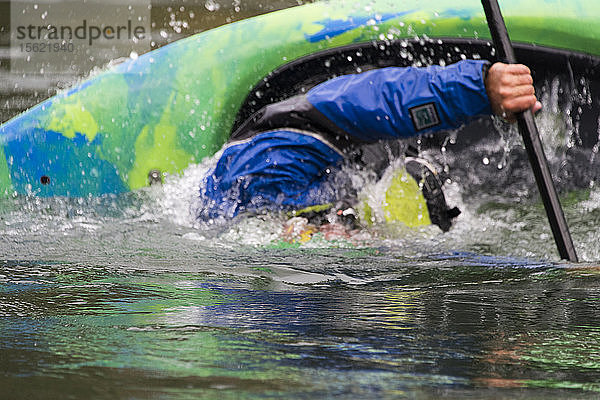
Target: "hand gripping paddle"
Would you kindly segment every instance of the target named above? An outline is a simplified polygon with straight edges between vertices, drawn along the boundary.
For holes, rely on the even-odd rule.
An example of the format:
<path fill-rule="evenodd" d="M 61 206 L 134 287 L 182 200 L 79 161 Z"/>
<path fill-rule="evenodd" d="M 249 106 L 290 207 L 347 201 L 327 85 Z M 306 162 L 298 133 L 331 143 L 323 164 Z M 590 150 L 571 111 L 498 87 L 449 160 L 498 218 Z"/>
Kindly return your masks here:
<path fill-rule="evenodd" d="M 533 170 L 538 187 L 561 258 L 574 262 L 578 260 L 568 227 L 550 172 L 534 118 L 531 109 L 517 114 L 518 127 L 524 142 L 531 166 Z M 504 62 L 515 64 L 516 58 L 497 0 L 482 0 L 493 43 L 500 59 Z"/>

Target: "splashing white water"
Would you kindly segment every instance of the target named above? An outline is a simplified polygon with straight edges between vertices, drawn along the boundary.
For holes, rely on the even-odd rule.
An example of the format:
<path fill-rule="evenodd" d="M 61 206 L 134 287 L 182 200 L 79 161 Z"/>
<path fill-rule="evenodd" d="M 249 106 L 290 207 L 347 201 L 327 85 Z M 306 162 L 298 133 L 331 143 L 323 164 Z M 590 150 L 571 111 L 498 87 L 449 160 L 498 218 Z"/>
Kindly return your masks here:
<path fill-rule="evenodd" d="M 239 218 L 228 224 L 201 225 L 197 223 L 194 206 L 198 199 L 203 178 L 215 164 L 218 154 L 188 168 L 179 176 L 169 176 L 163 185 L 120 196 L 79 199 L 29 197 L 3 200 L 0 209 L 0 234 L 3 238 L 0 251 L 4 256 L 17 258 L 87 260 L 95 259 L 126 260 L 149 252 L 142 249 L 158 246 L 171 258 L 188 257 L 195 247 L 218 249 L 234 249 L 246 246 L 271 246 L 280 242 L 287 217 L 278 214 Z M 527 163 L 523 162 L 521 141 L 514 128 L 499 133 L 481 132 L 490 139 L 458 152 L 452 150 L 453 143 L 461 141 L 461 131 L 454 135 L 439 149 L 428 150 L 425 155 L 438 161 L 448 176 L 445 189 L 448 205 L 459 207 L 462 211 L 450 232 L 444 234 L 435 226 L 413 229 L 385 224 L 380 214 L 391 172 L 402 166 L 402 160 L 398 158 L 378 182 L 372 173 L 348 165 L 342 169 L 355 189 L 359 189 L 378 214 L 374 225 L 364 224 L 360 240 L 326 240 L 323 235 L 316 235 L 313 240 L 298 244 L 303 247 L 386 246 L 402 249 L 408 254 L 457 250 L 496 255 L 514 255 L 538 258 L 557 259 L 556 252 L 543 209 L 535 196 L 535 186 Z M 570 198 L 564 205 L 580 258 L 587 261 L 600 260 L 599 234 L 596 225 L 600 219 L 600 192 L 594 185 L 599 160 L 592 149 L 573 159 L 566 157 L 567 152 L 579 149 L 580 126 L 570 123 L 569 112 L 588 97 L 561 88 L 565 82 L 554 80 L 543 87 L 541 97 L 545 107 L 537 119 L 553 170 L 561 172 L 559 186 L 567 187 Z M 562 174 L 573 170 L 581 174 L 582 187 L 571 190 L 569 175 Z"/>

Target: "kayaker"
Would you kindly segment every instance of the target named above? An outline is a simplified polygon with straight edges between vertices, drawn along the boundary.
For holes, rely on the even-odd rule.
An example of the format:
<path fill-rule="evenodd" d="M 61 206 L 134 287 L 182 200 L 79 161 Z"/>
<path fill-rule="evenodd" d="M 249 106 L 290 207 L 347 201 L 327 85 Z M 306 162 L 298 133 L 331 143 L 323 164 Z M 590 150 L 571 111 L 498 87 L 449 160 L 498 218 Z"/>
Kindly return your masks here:
<path fill-rule="evenodd" d="M 344 161 L 360 158 L 360 146 L 380 141 L 392 141 L 426 133 L 455 129 L 476 118 L 494 113 L 512 122 L 515 113 L 528 109 L 539 110 L 542 106 L 536 99 L 530 69 L 523 65 L 492 64 L 481 60 L 465 60 L 445 67 L 409 68 L 391 67 L 338 77 L 317 85 L 306 93 L 266 106 L 252 116 L 235 131 L 218 156 L 215 167 L 210 170 L 201 186 L 201 204 L 198 210 L 199 218 L 206 220 L 222 217 L 231 218 L 243 212 L 262 212 L 266 210 L 296 210 L 312 206 L 336 202 L 342 195 L 339 183 L 333 177 Z M 443 230 L 449 227 L 447 220 Z"/>

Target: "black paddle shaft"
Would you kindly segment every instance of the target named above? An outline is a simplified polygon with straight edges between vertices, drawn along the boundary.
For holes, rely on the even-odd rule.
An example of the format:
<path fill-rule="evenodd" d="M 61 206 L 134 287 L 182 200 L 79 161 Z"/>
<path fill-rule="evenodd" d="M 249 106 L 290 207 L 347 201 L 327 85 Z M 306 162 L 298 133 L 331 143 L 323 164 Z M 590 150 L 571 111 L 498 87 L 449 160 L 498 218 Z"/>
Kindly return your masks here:
<path fill-rule="evenodd" d="M 578 261 L 576 253 L 564 214 L 555 188 L 542 145 L 532 111 L 528 110 L 517 114 L 518 127 L 525 145 L 538 187 L 561 258 L 574 262 Z M 492 39 L 500 60 L 512 64 L 517 62 L 501 11 L 497 0 L 482 0 L 483 5 Z"/>

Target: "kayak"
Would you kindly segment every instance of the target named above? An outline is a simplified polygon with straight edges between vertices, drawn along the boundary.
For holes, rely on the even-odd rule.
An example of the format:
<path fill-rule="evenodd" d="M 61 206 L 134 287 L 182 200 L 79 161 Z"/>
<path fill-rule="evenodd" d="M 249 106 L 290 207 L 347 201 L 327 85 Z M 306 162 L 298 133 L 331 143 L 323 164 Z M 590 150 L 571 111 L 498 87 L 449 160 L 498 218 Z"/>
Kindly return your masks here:
<path fill-rule="evenodd" d="M 482 58 L 494 60 L 495 55 L 480 0 L 404 0 L 400 2 L 370 0 L 356 2 L 334 1 L 308 4 L 244 20 L 194 35 L 114 66 L 43 102 L 0 126 L 0 193 L 45 196 L 92 196 L 136 190 L 163 176 L 181 173 L 188 166 L 214 154 L 226 141 L 230 133 L 244 120 L 263 106 L 301 92 L 333 76 L 387 66 L 446 64 L 465 58 Z M 569 74 L 575 82 L 580 75 L 595 83 L 600 73 L 600 2 L 589 0 L 504 0 L 501 5 L 519 60 L 531 65 L 538 80 L 553 74 Z M 597 141 L 597 127 L 590 126 L 590 141 Z"/>

